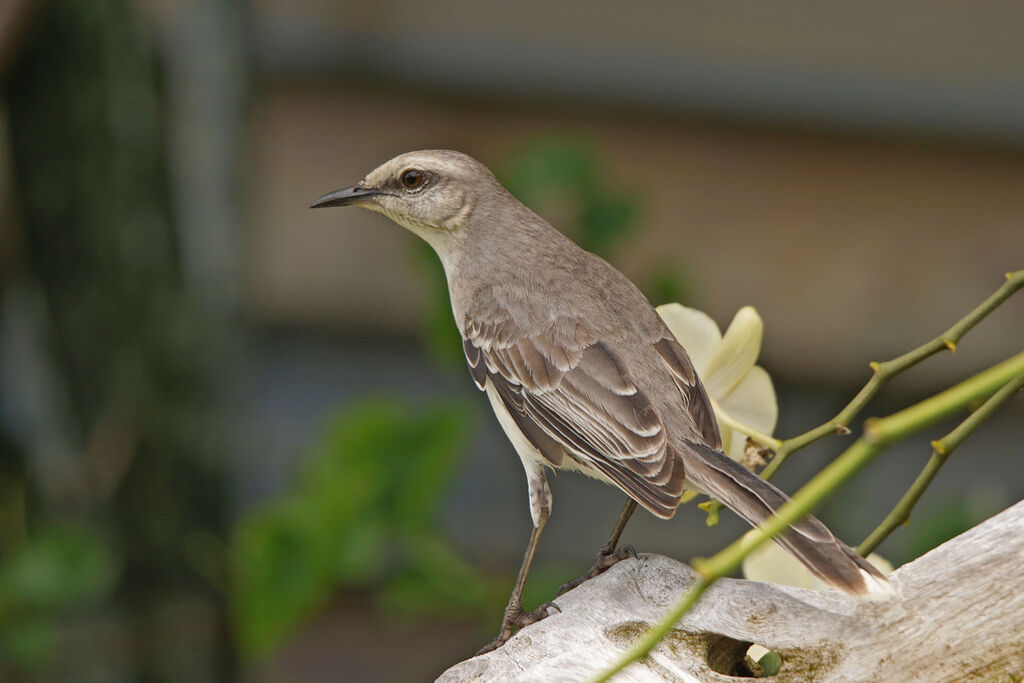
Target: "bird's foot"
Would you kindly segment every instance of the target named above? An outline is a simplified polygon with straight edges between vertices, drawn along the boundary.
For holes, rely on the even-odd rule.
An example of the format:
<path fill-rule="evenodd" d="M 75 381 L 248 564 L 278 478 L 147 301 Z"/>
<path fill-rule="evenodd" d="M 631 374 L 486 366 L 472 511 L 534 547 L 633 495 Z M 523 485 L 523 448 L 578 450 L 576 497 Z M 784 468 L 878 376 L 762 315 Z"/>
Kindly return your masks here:
<path fill-rule="evenodd" d="M 549 616 L 549 610 L 553 609 L 560 612 L 560 608 L 553 601 L 544 603 L 534 610 L 528 613 L 524 612 L 521 606 L 506 609 L 498 635 L 489 643 L 479 650 L 474 657 L 494 650 L 500 647 L 511 638 L 514 630 L 518 630 L 537 622 Z"/>
<path fill-rule="evenodd" d="M 599 552 L 594 564 L 588 572 L 576 579 L 567 582 L 559 588 L 556 595 L 561 595 L 575 588 L 586 581 L 604 572 L 612 566 L 625 559 L 636 557 L 636 550 L 630 545 L 625 545 L 615 550 L 604 548 Z"/>

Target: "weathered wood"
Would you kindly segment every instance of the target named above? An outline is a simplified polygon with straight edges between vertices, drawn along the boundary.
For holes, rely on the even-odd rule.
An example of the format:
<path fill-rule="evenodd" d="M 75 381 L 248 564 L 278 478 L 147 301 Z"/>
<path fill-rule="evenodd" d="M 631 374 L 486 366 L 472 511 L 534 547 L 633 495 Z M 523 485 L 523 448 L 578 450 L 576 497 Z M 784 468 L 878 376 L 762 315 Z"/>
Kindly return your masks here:
<path fill-rule="evenodd" d="M 921 681 L 970 680 L 1021 681 L 1024 669 L 1024 508 L 1023 501 L 890 574 L 896 595 L 883 601 L 860 600 L 835 592 L 820 592 L 736 579 L 720 580 L 644 662 L 630 665 L 616 681 L 733 681 L 744 672 L 744 655 L 750 643 L 760 644 L 782 655 L 782 668 L 773 681 Z M 453 666 L 437 680 L 444 682 L 508 680 L 527 681 L 588 681 L 615 661 L 646 628 L 657 620 L 694 580 L 694 571 L 680 562 L 655 554 L 624 561 L 556 600 L 563 611 L 523 630 L 500 649 Z"/>

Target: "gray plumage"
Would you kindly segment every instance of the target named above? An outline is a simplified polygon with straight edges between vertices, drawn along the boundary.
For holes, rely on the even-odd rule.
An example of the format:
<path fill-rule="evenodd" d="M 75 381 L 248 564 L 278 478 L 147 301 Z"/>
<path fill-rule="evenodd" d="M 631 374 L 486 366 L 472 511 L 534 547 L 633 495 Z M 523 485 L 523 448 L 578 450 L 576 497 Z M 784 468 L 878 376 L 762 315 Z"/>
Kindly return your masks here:
<path fill-rule="evenodd" d="M 313 206 L 355 204 L 382 213 L 426 239 L 440 255 L 447 276 L 453 310 L 473 380 L 487 395 L 526 467 L 535 526 L 541 527 L 552 505 L 543 467 L 575 469 L 615 485 L 656 516 L 669 519 L 674 513 L 685 487 L 696 488 L 720 500 L 755 526 L 763 522 L 788 499 L 785 495 L 720 452 L 721 439 L 708 396 L 686 352 L 638 288 L 607 262 L 577 246 L 513 197 L 482 164 L 456 151 L 424 151 L 401 155 L 372 172 L 359 185 L 322 197 Z M 810 516 L 776 539 L 820 578 L 854 594 L 885 586 L 885 578 Z"/>

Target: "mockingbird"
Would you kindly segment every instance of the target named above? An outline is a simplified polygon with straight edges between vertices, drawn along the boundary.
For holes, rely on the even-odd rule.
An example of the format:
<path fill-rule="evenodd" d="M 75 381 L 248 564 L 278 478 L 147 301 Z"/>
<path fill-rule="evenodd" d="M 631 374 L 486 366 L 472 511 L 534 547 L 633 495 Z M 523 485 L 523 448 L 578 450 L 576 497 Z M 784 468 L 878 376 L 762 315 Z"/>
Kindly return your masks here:
<path fill-rule="evenodd" d="M 522 607 L 522 591 L 538 540 L 551 511 L 552 498 L 545 476 L 546 467 L 575 470 L 620 488 L 630 498 L 593 568 L 581 580 L 598 573 L 624 555 L 615 546 L 637 503 L 660 518 L 672 518 L 685 487 L 716 497 L 755 527 L 787 501 L 785 494 L 723 454 L 718 426 L 707 394 L 687 354 L 637 287 L 602 258 L 583 250 L 514 198 L 485 166 L 463 153 L 437 150 L 405 153 L 379 166 L 356 185 L 321 196 L 311 207 L 357 206 L 381 213 L 426 240 L 440 257 L 446 273 L 453 311 L 473 381 L 485 392 L 500 423 L 520 457 L 526 473 L 533 530 L 497 637 L 481 653 L 501 646 L 515 630 L 546 617 L 550 602 L 527 614 Z M 774 539 L 820 578 L 854 595 L 887 591 L 887 579 L 811 516 Z"/>

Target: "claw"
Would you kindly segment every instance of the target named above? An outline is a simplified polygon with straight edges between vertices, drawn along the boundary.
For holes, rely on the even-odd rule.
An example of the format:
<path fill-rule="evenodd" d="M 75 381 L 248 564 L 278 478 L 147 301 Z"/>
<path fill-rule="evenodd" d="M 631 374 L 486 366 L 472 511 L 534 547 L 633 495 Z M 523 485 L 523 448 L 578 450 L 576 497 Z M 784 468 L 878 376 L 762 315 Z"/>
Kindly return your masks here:
<path fill-rule="evenodd" d="M 561 613 L 562 611 L 560 607 L 556 603 L 552 601 L 547 601 L 539 606 L 535 611 L 544 610 L 548 610 L 553 609 L 557 611 L 555 612 Z"/>
<path fill-rule="evenodd" d="M 475 653 L 474 656 L 479 656 L 495 650 L 501 647 L 507 641 L 511 634 L 507 635 L 507 636 L 500 632 L 494 639 Z"/>
<path fill-rule="evenodd" d="M 478 656 L 497 649 L 510 639 L 514 629 L 518 630 L 549 617 L 549 610 L 553 608 L 560 613 L 561 609 L 555 602 L 547 601 L 529 613 L 525 613 L 521 607 L 511 611 L 506 611 L 501 627 L 497 636 L 490 642 L 473 655 Z"/>
<path fill-rule="evenodd" d="M 637 553 L 633 545 L 625 545 L 615 550 L 602 548 L 594 564 L 587 573 L 576 579 L 566 582 L 558 590 L 555 596 L 559 596 L 577 587 L 586 581 L 604 572 L 612 566 L 625 559 L 636 558 Z"/>

